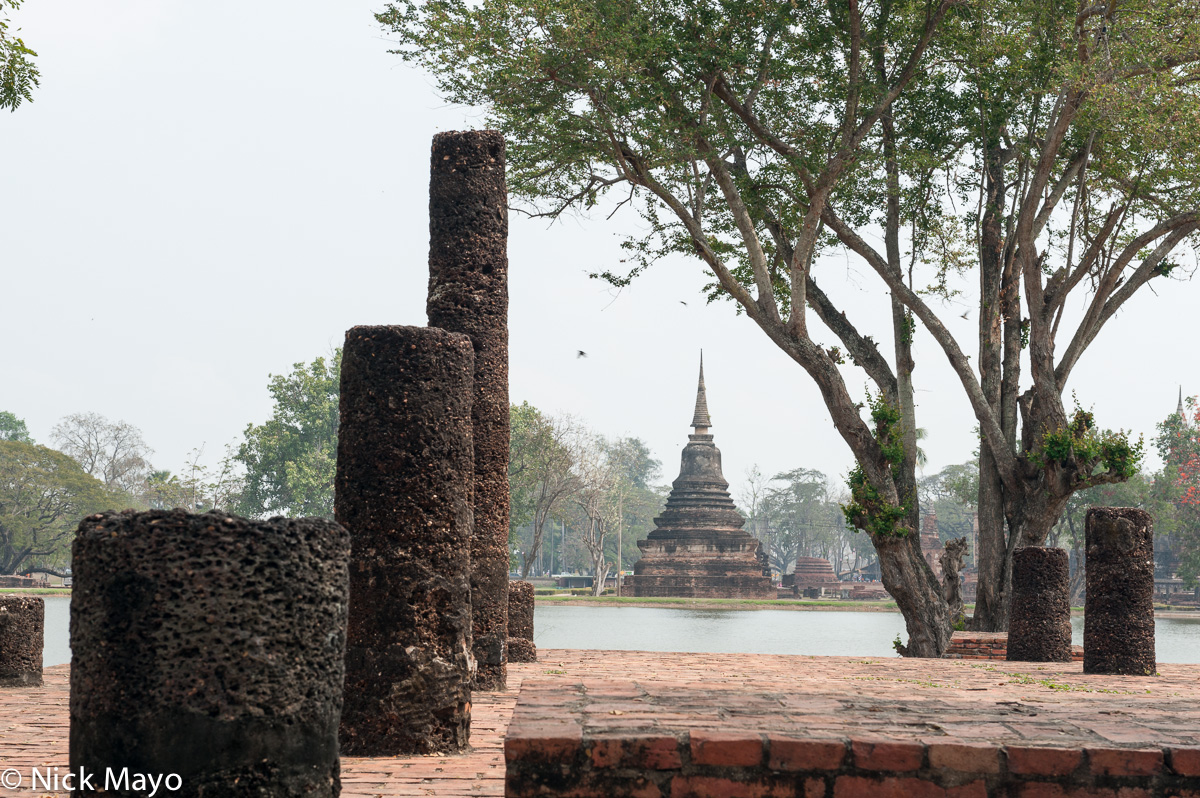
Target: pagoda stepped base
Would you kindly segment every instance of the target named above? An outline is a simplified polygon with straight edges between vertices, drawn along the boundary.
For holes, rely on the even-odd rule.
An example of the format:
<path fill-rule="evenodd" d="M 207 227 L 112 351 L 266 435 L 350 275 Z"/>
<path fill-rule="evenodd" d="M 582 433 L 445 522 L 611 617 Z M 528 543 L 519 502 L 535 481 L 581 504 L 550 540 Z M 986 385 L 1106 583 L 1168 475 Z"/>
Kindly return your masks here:
<path fill-rule="evenodd" d="M 725 598 L 738 599 L 776 599 L 776 591 L 769 577 L 758 576 L 680 576 L 634 575 L 625 578 L 626 594 L 636 597 Z"/>

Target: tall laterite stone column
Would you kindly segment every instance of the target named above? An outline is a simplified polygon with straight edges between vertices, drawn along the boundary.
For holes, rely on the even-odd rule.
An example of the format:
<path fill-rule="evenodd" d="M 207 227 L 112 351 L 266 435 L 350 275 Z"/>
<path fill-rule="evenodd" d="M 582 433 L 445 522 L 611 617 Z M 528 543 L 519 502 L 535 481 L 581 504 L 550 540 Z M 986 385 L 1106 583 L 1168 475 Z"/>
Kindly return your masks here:
<path fill-rule="evenodd" d="M 1088 511 L 1085 521 L 1086 585 L 1083 671 L 1087 673 L 1134 675 L 1155 675 L 1156 669 L 1153 593 L 1154 589 L 1153 526 L 1151 516 L 1145 510 L 1123 507 L 1093 507 Z"/>
<path fill-rule="evenodd" d="M 474 529 L 470 549 L 474 653 L 477 663 L 476 689 L 503 690 L 506 683 L 507 640 L 509 499 L 508 470 L 509 446 L 507 236 L 508 228 L 504 138 L 498 131 L 445 132 L 434 136 L 431 155 L 429 285 L 427 308 L 429 326 L 469 335 L 475 352 L 473 423 L 474 449 Z"/>
<path fill-rule="evenodd" d="M 1070 662 L 1072 655 L 1069 592 L 1069 566 L 1067 552 L 1060 548 L 1030 546 L 1014 550 L 1012 570 L 1012 596 L 1006 658 L 1010 661 L 1051 662 Z"/>
<path fill-rule="evenodd" d="M 335 517 L 351 533 L 350 606 L 347 630 L 345 696 L 341 728 L 341 752 L 349 756 L 388 756 L 461 751 L 469 742 L 472 667 L 469 556 L 473 462 L 471 415 L 474 357 L 468 337 L 434 328 L 395 326 L 357 326 L 347 332 L 341 369 L 340 418 L 335 495 Z"/>

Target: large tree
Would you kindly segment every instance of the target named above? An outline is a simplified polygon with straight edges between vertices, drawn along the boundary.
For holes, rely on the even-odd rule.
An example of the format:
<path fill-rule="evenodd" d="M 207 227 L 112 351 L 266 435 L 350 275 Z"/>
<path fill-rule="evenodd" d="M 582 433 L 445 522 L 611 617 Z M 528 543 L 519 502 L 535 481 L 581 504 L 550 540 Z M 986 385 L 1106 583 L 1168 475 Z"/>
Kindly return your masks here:
<path fill-rule="evenodd" d="M 1195 585 L 1200 576 L 1200 405 L 1195 397 L 1191 397 L 1173 414 L 1159 424 L 1155 443 L 1165 468 L 1155 481 L 1155 496 L 1175 510 L 1165 526 L 1156 522 L 1156 533 L 1161 531 L 1167 534 L 1175 567 L 1179 575 L 1190 585 Z"/>
<path fill-rule="evenodd" d="M 342 367 L 342 349 L 335 349 L 330 359 L 316 358 L 310 364 L 294 363 L 290 374 L 271 374 L 268 389 L 276 405 L 263 425 L 246 425 L 245 438 L 233 458 L 247 468 L 237 510 L 247 516 L 284 515 L 334 517 L 334 477 L 337 467 L 338 392 Z"/>
<path fill-rule="evenodd" d="M 111 508 L 118 499 L 116 494 L 87 472 L 68 455 L 49 448 L 15 440 L 0 440 L 0 573 L 14 573 L 32 564 L 48 567 L 65 564 L 69 559 L 71 537 L 81 517 L 93 512 Z"/>
<path fill-rule="evenodd" d="M 9 440 L 27 443 L 34 443 L 30 435 L 25 421 L 17 417 L 12 413 L 7 411 L 0 411 L 0 440 Z"/>
<path fill-rule="evenodd" d="M 1140 450 L 1121 435 L 1101 432 L 1087 411 L 1067 412 L 1061 396 L 1070 373 L 1106 322 L 1138 289 L 1172 272 L 1171 253 L 1200 227 L 1200 168 L 1190 150 L 1200 128 L 1194 71 L 1197 55 L 1197 4 L 1017 0 L 773 3 L 762 0 L 591 0 L 403 0 L 377 17 L 400 37 L 402 55 L 429 68 L 447 99 L 481 107 L 509 139 L 509 189 L 539 214 L 591 207 L 614 188 L 644 217 L 647 236 L 627 242 L 636 263 L 631 273 L 604 275 L 620 284 L 669 252 L 696 256 L 712 273 L 711 295 L 728 297 L 816 382 L 835 426 L 856 458 L 846 517 L 872 537 L 884 582 L 905 615 L 911 653 L 934 657 L 945 648 L 951 631 L 941 588 L 919 551 L 913 337 L 918 321 L 932 336 L 960 381 L 981 429 L 980 596 L 975 622 L 983 629 L 1004 626 L 1012 549 L 1042 541 L 1073 491 L 1134 474 Z M 820 255 L 836 248 L 853 252 L 874 271 L 890 296 L 891 346 L 883 347 L 820 285 Z M 955 339 L 931 295 L 947 296 L 967 268 L 978 279 L 979 340 Z M 867 419 L 847 386 L 847 373 L 873 384 Z M 1022 348 L 1030 365 L 1022 383 Z M 1067 311 L 1084 303 L 1082 319 Z"/>
<path fill-rule="evenodd" d="M 67 415 L 52 430 L 51 437 L 60 450 L 77 461 L 85 472 L 100 480 L 112 490 L 134 497 L 138 495 L 151 467 L 148 459 L 152 451 L 145 442 L 139 428 L 124 421 L 111 422 L 100 414 L 90 412 Z"/>
<path fill-rule="evenodd" d="M 261 425 L 248 424 L 244 434 L 245 438 L 234 458 L 247 469 L 236 510 L 247 516 L 287 515 L 333 517 L 334 483 L 339 415 L 339 390 L 341 350 L 337 348 L 330 359 L 318 357 L 311 364 L 295 363 L 290 375 L 271 375 L 268 388 L 274 401 L 273 416 Z"/>
<path fill-rule="evenodd" d="M 574 418 L 549 416 L 526 402 L 511 407 L 509 476 L 512 513 L 509 521 L 513 529 L 529 524 L 532 528 L 532 538 L 521 553 L 521 579 L 527 579 L 532 565 L 537 559 L 548 522 L 563 510 L 566 501 L 580 484 L 574 469 L 585 436 Z"/>

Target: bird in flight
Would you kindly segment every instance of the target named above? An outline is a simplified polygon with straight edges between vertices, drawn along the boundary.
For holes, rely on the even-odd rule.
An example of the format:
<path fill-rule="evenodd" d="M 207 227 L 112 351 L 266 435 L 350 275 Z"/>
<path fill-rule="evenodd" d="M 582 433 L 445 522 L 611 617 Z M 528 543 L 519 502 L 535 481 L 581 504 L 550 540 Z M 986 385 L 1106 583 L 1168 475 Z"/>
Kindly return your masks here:
<path fill-rule="evenodd" d="M 577 350 L 577 358 L 586 358 L 589 354 L 583 350 Z"/>

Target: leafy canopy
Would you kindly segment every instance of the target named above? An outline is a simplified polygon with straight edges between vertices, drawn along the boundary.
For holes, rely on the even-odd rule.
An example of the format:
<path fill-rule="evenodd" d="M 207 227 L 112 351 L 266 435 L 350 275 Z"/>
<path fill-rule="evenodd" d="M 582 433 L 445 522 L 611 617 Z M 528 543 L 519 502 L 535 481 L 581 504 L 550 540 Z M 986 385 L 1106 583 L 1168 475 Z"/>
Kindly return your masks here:
<path fill-rule="evenodd" d="M 16 417 L 12 412 L 0 411 L 0 440 L 8 440 L 29 443 L 33 443 L 25 421 Z"/>
<path fill-rule="evenodd" d="M 86 472 L 68 455 L 46 447 L 15 440 L 0 440 L 0 573 L 14 573 L 32 564 L 64 563 L 68 560 L 72 534 L 82 516 L 119 505 L 121 497 Z"/>
<path fill-rule="evenodd" d="M 330 359 L 318 357 L 310 364 L 296 363 L 290 375 L 271 375 L 268 387 L 275 404 L 272 417 L 262 425 L 248 424 L 244 434 L 245 439 L 234 458 L 246 468 L 243 488 L 237 511 L 246 516 L 283 515 L 332 517 L 334 510 L 334 484 L 339 416 L 338 400 L 341 359 L 340 347 Z"/>
<path fill-rule="evenodd" d="M 18 9 L 23 0 L 0 0 L 0 109 L 5 108 L 15 111 L 22 101 L 32 101 L 32 89 L 39 84 L 40 73 L 31 59 L 37 56 L 36 52 L 29 48 L 20 37 L 10 32 L 9 9 Z"/>

